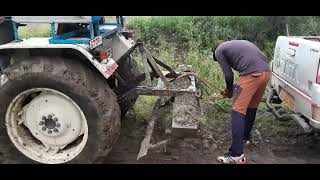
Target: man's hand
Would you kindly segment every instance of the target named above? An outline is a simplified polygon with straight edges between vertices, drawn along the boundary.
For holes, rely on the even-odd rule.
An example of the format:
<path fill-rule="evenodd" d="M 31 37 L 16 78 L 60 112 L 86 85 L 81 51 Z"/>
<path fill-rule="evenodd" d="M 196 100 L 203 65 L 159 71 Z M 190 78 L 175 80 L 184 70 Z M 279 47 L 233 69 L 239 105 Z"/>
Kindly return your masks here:
<path fill-rule="evenodd" d="M 232 98 L 233 96 L 233 91 L 227 90 L 227 89 L 223 92 L 222 90 L 221 94 L 222 94 L 224 98 Z"/>

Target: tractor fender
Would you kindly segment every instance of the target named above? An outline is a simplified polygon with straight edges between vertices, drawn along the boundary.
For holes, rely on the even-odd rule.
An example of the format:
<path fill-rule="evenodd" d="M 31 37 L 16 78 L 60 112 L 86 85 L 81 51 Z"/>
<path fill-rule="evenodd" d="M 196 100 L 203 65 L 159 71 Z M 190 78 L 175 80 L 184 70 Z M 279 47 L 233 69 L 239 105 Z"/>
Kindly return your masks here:
<path fill-rule="evenodd" d="M 14 50 L 13 53 L 15 52 L 19 52 L 19 50 L 27 50 L 36 49 L 41 51 L 41 50 L 45 51 L 46 50 L 63 50 L 70 49 L 70 51 L 76 51 L 86 60 L 92 64 L 107 80 L 112 74 L 106 72 L 105 66 L 104 66 L 89 52 L 87 47 L 85 45 L 65 44 L 49 44 L 48 38 L 31 38 L 20 42 L 13 42 L 1 45 L 0 46 L 0 54 L 1 56 L 2 52 L 10 50 Z M 15 54 L 10 54 L 13 55 Z"/>

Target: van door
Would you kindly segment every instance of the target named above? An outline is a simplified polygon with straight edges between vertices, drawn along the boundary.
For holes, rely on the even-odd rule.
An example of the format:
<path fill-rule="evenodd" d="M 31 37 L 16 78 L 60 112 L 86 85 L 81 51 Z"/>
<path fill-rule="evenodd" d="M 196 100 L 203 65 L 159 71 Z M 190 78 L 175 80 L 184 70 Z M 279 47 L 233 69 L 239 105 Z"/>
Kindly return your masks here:
<path fill-rule="evenodd" d="M 299 43 L 295 57 L 295 63 L 297 64 L 296 75 L 296 79 L 294 85 L 296 87 L 302 91 L 309 96 L 311 96 L 311 92 L 312 84 L 316 82 L 318 67 L 320 55 L 320 43 L 308 40 L 301 39 L 298 43 Z"/>
<path fill-rule="evenodd" d="M 320 43 L 300 38 L 294 38 L 282 36 L 278 38 L 276 46 L 273 67 L 273 72 L 298 89 L 305 93 L 306 95 L 311 96 L 311 88 L 312 84 L 316 81 L 317 70 L 320 56 L 319 49 L 320 51 Z"/>

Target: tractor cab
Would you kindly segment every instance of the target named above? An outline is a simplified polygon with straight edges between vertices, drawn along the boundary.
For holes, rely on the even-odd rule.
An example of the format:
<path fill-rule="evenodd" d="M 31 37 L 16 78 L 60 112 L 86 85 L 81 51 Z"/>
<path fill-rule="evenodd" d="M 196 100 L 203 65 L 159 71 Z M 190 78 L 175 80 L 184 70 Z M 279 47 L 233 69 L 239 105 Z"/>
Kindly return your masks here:
<path fill-rule="evenodd" d="M 110 37 L 123 27 L 123 16 L 116 16 L 116 22 L 110 23 L 105 23 L 105 16 L 9 16 L 11 17 L 6 16 L 2 18 L 5 23 L 6 29 L 10 29 L 11 39 L 3 42 L 6 43 L 14 40 L 17 42 L 21 41 L 18 32 L 18 27 L 28 24 L 35 23 L 49 23 L 51 26 L 49 44 L 80 44 L 89 45 L 92 50 L 94 48 L 102 43 L 102 39 Z"/>

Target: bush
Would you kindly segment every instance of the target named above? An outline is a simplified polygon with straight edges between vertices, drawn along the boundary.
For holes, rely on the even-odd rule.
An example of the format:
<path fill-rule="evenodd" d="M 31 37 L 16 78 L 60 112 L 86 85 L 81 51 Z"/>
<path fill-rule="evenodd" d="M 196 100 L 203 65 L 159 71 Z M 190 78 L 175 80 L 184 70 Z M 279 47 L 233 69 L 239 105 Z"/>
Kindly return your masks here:
<path fill-rule="evenodd" d="M 136 31 L 137 37 L 146 43 L 148 47 L 158 54 L 161 59 L 171 66 L 175 67 L 179 64 L 185 63 L 193 65 L 194 70 L 203 78 L 211 83 L 215 91 L 221 90 L 224 86 L 224 78 L 219 66 L 212 61 L 212 54 L 211 49 L 216 46 L 222 41 L 237 39 L 245 39 L 255 43 L 258 47 L 262 49 L 270 61 L 272 59 L 275 43 L 278 36 L 282 35 L 286 35 L 286 23 L 288 23 L 290 34 L 295 35 L 318 35 L 319 23 L 320 18 L 315 16 L 292 17 L 280 16 L 170 16 L 157 16 L 155 17 L 139 17 L 131 18 L 128 24 L 128 28 Z"/>

